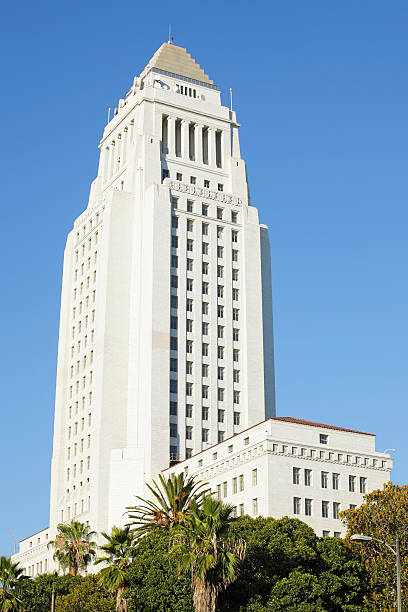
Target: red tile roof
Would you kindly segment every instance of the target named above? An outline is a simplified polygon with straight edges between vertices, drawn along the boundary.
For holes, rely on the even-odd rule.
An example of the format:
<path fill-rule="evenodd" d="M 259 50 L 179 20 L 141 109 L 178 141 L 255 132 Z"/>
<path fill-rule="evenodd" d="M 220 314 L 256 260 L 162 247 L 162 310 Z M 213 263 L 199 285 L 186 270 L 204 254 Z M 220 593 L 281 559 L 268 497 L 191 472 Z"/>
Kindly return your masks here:
<path fill-rule="evenodd" d="M 376 434 L 369 433 L 351 429 L 345 428 L 319 423 L 304 420 L 291 417 L 272 417 L 272 420 L 282 421 L 287 422 L 304 425 L 335 430 L 348 432 L 366 435 L 375 436 Z"/>

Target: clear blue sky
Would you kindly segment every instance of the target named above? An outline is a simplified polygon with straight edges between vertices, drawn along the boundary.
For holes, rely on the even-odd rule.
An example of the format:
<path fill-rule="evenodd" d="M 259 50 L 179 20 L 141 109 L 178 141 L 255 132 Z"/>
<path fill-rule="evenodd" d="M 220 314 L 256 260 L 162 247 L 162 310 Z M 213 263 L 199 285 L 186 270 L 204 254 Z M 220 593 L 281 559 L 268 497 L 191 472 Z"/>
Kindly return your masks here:
<path fill-rule="evenodd" d="M 0 166 L 2 171 L 1 276 L 1 412 L 0 449 L 2 470 L 0 506 L 0 554 L 12 552 L 11 531 L 19 540 L 48 525 L 49 481 L 62 259 L 66 234 L 87 203 L 89 184 L 97 172 L 98 142 L 108 113 L 167 36 L 171 21 L 176 44 L 185 46 L 227 95 L 231 86 L 241 128 L 241 151 L 247 162 L 252 199 L 271 232 L 278 413 L 377 433 L 377 449 L 396 448 L 393 481 L 407 482 L 407 306 L 408 80 L 408 3 L 403 0 L 239 2 L 151 2 L 91 0 L 65 3 L 47 1 L 3 4 L 1 32 L 2 139 Z"/>

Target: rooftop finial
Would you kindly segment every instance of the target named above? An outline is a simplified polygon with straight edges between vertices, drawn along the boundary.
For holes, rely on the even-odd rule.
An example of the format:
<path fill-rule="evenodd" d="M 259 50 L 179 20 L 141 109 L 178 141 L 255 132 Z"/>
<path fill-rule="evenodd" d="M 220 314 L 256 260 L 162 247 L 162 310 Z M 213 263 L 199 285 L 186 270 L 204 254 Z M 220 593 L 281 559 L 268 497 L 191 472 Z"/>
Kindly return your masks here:
<path fill-rule="evenodd" d="M 169 24 L 169 38 L 168 43 L 171 44 L 172 44 L 173 38 L 171 34 L 171 24 Z"/>

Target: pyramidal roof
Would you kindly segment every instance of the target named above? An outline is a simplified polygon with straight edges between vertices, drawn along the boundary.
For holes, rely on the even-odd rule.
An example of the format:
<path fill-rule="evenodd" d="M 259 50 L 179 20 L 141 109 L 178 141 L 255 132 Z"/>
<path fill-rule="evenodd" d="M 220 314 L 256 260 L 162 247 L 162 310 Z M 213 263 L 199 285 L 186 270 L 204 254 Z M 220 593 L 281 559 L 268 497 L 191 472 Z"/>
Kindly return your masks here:
<path fill-rule="evenodd" d="M 213 82 L 199 65 L 184 48 L 170 43 L 163 43 L 151 59 L 141 74 L 142 79 L 153 67 L 161 70 L 182 76 L 211 85 L 213 85 Z"/>

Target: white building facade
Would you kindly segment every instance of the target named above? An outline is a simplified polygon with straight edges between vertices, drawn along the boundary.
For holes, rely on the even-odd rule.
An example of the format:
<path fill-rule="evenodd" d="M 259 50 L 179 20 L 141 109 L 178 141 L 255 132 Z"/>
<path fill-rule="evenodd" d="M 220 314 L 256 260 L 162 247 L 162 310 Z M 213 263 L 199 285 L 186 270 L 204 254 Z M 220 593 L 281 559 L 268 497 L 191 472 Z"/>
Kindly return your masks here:
<path fill-rule="evenodd" d="M 234 111 L 222 105 L 220 91 L 183 48 L 164 43 L 118 105 L 101 138 L 98 176 L 91 185 L 88 207 L 75 222 L 67 240 L 64 259 L 58 355 L 49 528 L 22 542 L 16 558 L 31 576 L 55 568 L 47 542 L 54 537 L 58 523 L 77 519 L 99 532 L 125 522 L 124 508 L 135 502 L 135 495 L 145 495 L 145 484 L 172 462 L 188 457 L 275 414 L 270 255 L 267 228 L 259 223 L 257 208 L 250 206 L 245 166 L 240 154 L 238 125 Z"/>
<path fill-rule="evenodd" d="M 163 471 L 164 475 L 183 472 L 207 484 L 216 497 L 234 506 L 235 514 L 279 518 L 286 516 L 300 519 L 312 527 L 318 536 L 344 537 L 345 529 L 339 517 L 339 511 L 361 505 L 365 493 L 381 488 L 389 479 L 392 462 L 390 455 L 375 451 L 375 435 L 301 420 L 289 417 L 275 417 L 258 424 L 211 448 L 206 449 L 197 455 Z"/>

